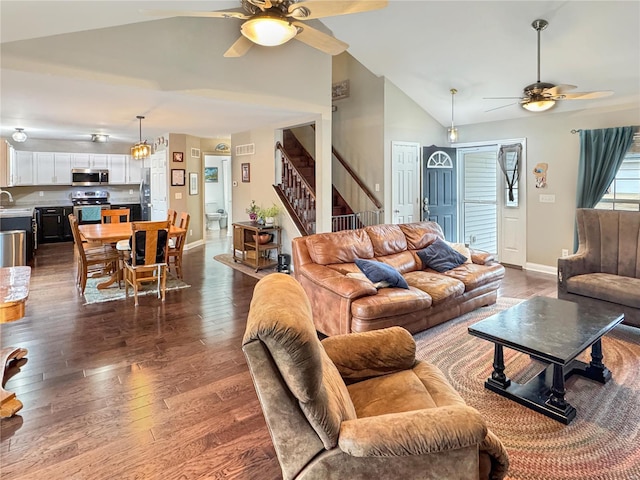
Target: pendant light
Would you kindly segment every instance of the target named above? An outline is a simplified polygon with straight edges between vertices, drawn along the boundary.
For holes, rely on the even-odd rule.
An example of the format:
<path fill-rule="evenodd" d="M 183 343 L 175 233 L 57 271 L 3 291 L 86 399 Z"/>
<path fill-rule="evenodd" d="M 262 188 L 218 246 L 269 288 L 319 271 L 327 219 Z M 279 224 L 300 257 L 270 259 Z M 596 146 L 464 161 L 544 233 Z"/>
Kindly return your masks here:
<path fill-rule="evenodd" d="M 142 116 L 138 116 L 135 118 L 139 119 L 140 138 L 139 142 L 134 145 L 131 149 L 131 156 L 135 159 L 143 159 L 149 157 L 151 152 L 151 147 L 146 143 L 146 139 L 143 143 L 141 132 L 141 121 L 146 117 Z"/>
<path fill-rule="evenodd" d="M 451 97 L 451 127 L 447 129 L 448 142 L 455 143 L 458 139 L 458 131 L 454 124 L 454 97 L 457 92 L 455 88 L 450 89 Z"/>
<path fill-rule="evenodd" d="M 25 132 L 24 134 L 23 128 L 18 128 L 14 129 L 16 130 L 12 135 L 12 139 L 16 142 L 21 143 L 26 141 L 28 137 L 27 136 Z"/>

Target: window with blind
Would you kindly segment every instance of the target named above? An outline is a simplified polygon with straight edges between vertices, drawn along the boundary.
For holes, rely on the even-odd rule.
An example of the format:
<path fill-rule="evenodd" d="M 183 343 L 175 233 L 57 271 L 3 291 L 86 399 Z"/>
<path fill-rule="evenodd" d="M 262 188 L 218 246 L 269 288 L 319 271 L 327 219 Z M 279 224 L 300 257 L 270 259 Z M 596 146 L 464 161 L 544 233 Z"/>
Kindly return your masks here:
<path fill-rule="evenodd" d="M 615 178 L 600 201 L 595 207 L 598 209 L 615 210 L 640 211 L 640 145 L 636 144 L 626 156 Z"/>

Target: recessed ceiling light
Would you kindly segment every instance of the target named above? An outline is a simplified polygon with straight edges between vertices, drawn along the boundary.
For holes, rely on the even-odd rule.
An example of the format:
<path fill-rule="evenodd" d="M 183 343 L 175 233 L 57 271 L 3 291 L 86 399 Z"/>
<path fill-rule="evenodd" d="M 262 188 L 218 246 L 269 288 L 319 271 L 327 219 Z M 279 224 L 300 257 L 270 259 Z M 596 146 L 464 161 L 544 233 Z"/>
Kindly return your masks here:
<path fill-rule="evenodd" d="M 18 128 L 14 129 L 16 130 L 12 135 L 12 139 L 17 142 L 21 143 L 26 141 L 28 137 L 27 136 L 25 132 L 24 134 L 23 128 Z"/>
<path fill-rule="evenodd" d="M 104 143 L 108 141 L 109 135 L 105 134 L 91 134 L 91 141 L 93 142 Z"/>

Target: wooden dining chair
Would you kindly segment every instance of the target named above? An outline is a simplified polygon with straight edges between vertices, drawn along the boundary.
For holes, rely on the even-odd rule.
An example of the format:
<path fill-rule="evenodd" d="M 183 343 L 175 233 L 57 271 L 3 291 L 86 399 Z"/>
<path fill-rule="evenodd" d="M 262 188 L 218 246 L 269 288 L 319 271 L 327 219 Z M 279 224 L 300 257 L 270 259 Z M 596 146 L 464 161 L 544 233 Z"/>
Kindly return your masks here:
<path fill-rule="evenodd" d="M 167 219 L 170 223 L 171 225 L 175 225 L 176 223 L 177 215 L 177 211 L 172 209 L 168 209 L 168 212 Z"/>
<path fill-rule="evenodd" d="M 186 242 L 186 238 L 190 221 L 190 215 L 186 212 L 182 212 L 180 218 L 179 227 L 185 230 L 185 232 L 171 238 L 168 254 L 168 266 L 171 271 L 172 269 L 172 263 L 175 270 L 176 278 L 183 279 L 182 264 L 182 259 L 184 246 Z"/>
<path fill-rule="evenodd" d="M 165 295 L 168 255 L 168 233 L 170 225 L 168 220 L 164 221 L 158 221 L 132 222 L 131 253 L 130 258 L 124 263 L 125 294 L 128 298 L 129 285 L 133 286 L 134 292 L 135 306 L 138 306 L 138 289 L 141 284 L 151 282 L 157 282 L 158 297 L 165 301 Z"/>
<path fill-rule="evenodd" d="M 89 272 L 92 267 L 98 267 L 104 271 L 114 271 L 119 268 L 119 256 L 116 250 L 110 245 L 92 246 L 85 246 L 85 242 L 83 242 L 79 231 L 77 218 L 72 213 L 68 217 L 76 249 L 77 259 L 77 265 L 76 284 L 83 295 L 85 290 Z"/>
<path fill-rule="evenodd" d="M 101 211 L 101 223 L 113 223 L 130 222 L 130 209 L 105 209 Z"/>

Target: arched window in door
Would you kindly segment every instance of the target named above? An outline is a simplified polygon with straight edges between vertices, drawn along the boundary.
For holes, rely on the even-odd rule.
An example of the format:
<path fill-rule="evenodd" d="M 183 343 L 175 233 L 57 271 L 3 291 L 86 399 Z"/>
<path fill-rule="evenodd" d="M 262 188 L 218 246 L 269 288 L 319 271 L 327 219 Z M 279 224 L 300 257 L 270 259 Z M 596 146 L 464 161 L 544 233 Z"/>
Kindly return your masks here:
<path fill-rule="evenodd" d="M 427 161 L 427 168 L 453 168 L 453 162 L 450 156 L 444 151 L 438 150 L 431 154 Z"/>

